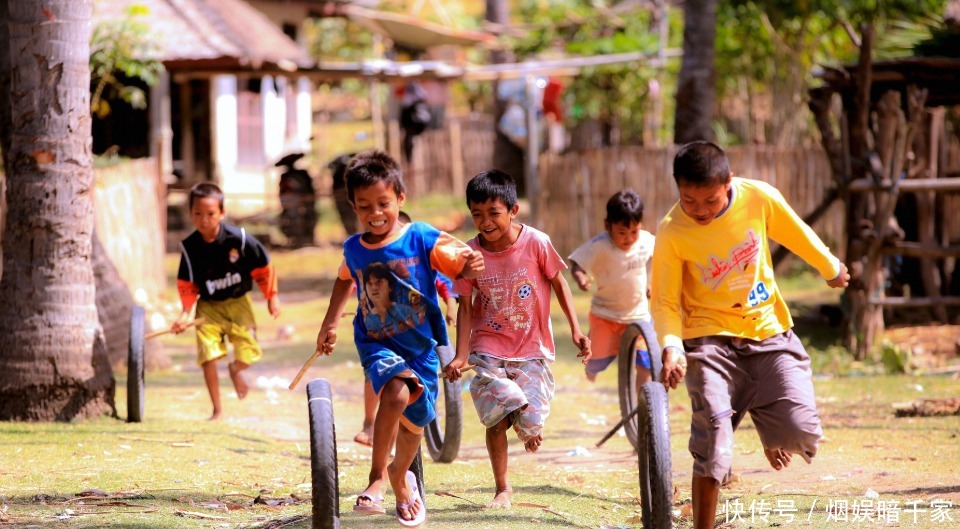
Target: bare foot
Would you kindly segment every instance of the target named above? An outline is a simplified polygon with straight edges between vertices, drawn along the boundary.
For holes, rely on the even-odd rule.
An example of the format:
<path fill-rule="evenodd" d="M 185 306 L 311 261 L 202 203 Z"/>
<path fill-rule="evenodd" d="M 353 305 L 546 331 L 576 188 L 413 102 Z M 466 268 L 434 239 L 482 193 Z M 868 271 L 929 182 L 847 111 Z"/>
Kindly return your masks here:
<path fill-rule="evenodd" d="M 788 466 L 791 460 L 792 455 L 780 449 L 764 449 L 764 454 L 773 468 L 778 471 Z"/>
<path fill-rule="evenodd" d="M 231 362 L 228 366 L 228 370 L 239 400 L 245 399 L 249 389 L 242 375 L 240 370 L 235 368 L 235 362 Z"/>
<path fill-rule="evenodd" d="M 494 498 L 487 506 L 487 508 L 494 509 L 506 509 L 511 508 L 512 492 L 512 488 L 506 488 L 508 489 L 497 491 L 497 492 Z"/>
<path fill-rule="evenodd" d="M 597 375 L 596 373 L 592 373 L 588 371 L 585 371 L 585 375 L 587 380 L 590 382 L 595 382 Z"/>
<path fill-rule="evenodd" d="M 221 410 L 214 410 L 212 414 L 208 419 L 210 421 L 214 421 L 219 420 L 219 419 L 221 415 Z"/>
<path fill-rule="evenodd" d="M 542 442 L 542 435 L 538 434 L 537 436 L 527 440 L 525 443 L 525 447 L 526 451 L 532 453 L 537 451 Z"/>
<path fill-rule="evenodd" d="M 355 443 L 368 447 L 372 447 L 373 437 L 373 424 L 364 426 L 361 431 L 357 433 L 353 439 Z"/>

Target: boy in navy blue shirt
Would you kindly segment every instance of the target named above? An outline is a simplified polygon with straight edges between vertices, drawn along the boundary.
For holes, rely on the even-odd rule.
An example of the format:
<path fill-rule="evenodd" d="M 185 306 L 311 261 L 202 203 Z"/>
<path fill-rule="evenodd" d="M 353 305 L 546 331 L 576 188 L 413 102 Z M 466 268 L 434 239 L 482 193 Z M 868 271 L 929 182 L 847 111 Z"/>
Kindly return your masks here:
<path fill-rule="evenodd" d="M 203 182 L 193 186 L 189 196 L 191 219 L 197 230 L 181 242 L 181 258 L 177 283 L 182 305 L 181 315 L 170 329 L 178 334 L 187 328 L 196 303 L 196 319 L 204 318 L 197 328 L 198 363 L 202 366 L 205 381 L 213 406 L 212 420 L 218 419 L 222 413 L 216 360 L 227 355 L 226 336 L 234 348 L 234 361 L 227 366 L 239 400 L 246 396 L 248 388 L 241 372 L 260 359 L 262 352 L 255 335 L 256 324 L 251 300 L 247 294 L 255 281 L 264 294 L 270 314 L 275 318 L 280 314 L 276 275 L 262 244 L 241 228 L 224 223 L 224 194 L 215 184 Z"/>

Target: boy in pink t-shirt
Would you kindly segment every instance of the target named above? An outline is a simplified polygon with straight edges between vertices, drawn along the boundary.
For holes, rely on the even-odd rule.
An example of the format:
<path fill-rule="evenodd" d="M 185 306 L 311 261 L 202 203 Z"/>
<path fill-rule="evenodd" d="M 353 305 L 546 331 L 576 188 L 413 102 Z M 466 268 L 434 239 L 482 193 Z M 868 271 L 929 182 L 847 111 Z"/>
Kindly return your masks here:
<path fill-rule="evenodd" d="M 501 171 L 493 170 L 479 173 L 469 182 L 466 193 L 468 205 L 479 235 L 466 243 L 484 256 L 485 271 L 474 279 L 457 279 L 453 290 L 461 297 L 457 321 L 457 355 L 444 371 L 450 380 L 460 379 L 460 371 L 468 362 L 476 367 L 476 374 L 469 388 L 478 414 L 486 429 L 486 443 L 496 483 L 495 497 L 488 507 L 511 507 L 512 490 L 507 478 L 507 429 L 514 427 L 528 452 L 536 452 L 542 441 L 542 430 L 554 392 L 554 381 L 550 366 L 556 357 L 550 318 L 551 287 L 555 293 L 570 325 L 573 342 L 581 349 L 578 355 L 585 363 L 591 356 L 590 341 L 580 330 L 569 287 L 561 272 L 567 268 L 547 235 L 531 227 L 514 223 L 518 210 L 516 186 L 512 178 Z"/>

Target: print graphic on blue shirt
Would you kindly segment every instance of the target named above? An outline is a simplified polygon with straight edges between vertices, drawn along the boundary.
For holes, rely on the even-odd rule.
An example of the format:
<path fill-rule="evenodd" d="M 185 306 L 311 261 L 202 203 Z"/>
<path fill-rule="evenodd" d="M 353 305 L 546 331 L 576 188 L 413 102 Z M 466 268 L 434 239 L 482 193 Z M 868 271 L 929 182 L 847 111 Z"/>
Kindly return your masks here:
<path fill-rule="evenodd" d="M 439 306 L 436 286 L 437 272 L 430 266 L 430 256 L 440 234 L 438 230 L 424 223 L 414 222 L 405 227 L 404 233 L 395 240 L 380 248 L 370 248 L 363 245 L 359 233 L 344 242 L 344 255 L 347 266 L 357 286 L 359 312 L 354 321 L 356 342 L 362 358 L 367 350 L 374 350 L 385 347 L 402 356 L 413 357 L 430 350 L 435 346 L 449 344 L 445 322 Z"/>

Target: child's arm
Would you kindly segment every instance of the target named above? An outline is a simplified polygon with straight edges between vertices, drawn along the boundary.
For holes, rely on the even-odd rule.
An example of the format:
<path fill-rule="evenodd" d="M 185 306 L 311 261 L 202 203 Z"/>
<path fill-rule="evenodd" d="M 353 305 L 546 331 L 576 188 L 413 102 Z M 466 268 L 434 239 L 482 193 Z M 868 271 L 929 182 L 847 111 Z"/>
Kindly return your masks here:
<path fill-rule="evenodd" d="M 263 266 L 255 269 L 251 271 L 251 277 L 257 284 L 267 301 L 268 310 L 273 318 L 277 318 L 280 314 L 280 304 L 278 296 L 278 283 L 275 270 L 271 262 Z"/>
<path fill-rule="evenodd" d="M 457 331 L 456 346 L 456 356 L 448 365 L 443 368 L 448 380 L 455 381 L 461 377 L 460 369 L 466 365 L 469 354 L 469 346 L 471 329 L 472 313 L 472 305 L 470 302 L 471 296 L 467 296 L 461 295 L 458 301 L 459 307 L 456 320 Z"/>
<path fill-rule="evenodd" d="M 353 289 L 353 280 L 343 279 L 338 277 L 334 284 L 327 311 L 317 338 L 317 351 L 327 355 L 331 354 L 335 346 L 337 337 L 336 331 L 336 327 L 343 313 Z"/>
<path fill-rule="evenodd" d="M 580 351 L 577 356 L 585 365 L 592 355 L 591 346 L 589 338 L 582 334 L 573 303 L 572 296 L 568 283 L 561 272 L 557 272 L 555 276 L 551 279 L 551 284 L 570 326 L 573 341 Z"/>
<path fill-rule="evenodd" d="M 198 286 L 191 282 L 184 280 L 178 279 L 177 283 L 178 291 L 181 300 L 182 308 L 182 312 L 176 321 L 171 325 L 171 333 L 178 334 L 184 331 L 190 322 L 194 307 L 199 297 L 200 290 Z"/>
<path fill-rule="evenodd" d="M 572 276 L 575 280 L 579 288 L 583 291 L 589 291 L 591 281 L 588 273 L 575 261 L 571 259 L 570 262 L 571 267 L 570 268 Z"/>

